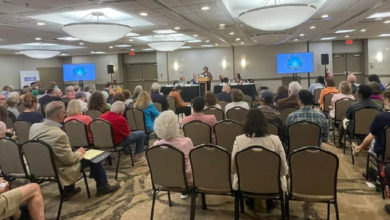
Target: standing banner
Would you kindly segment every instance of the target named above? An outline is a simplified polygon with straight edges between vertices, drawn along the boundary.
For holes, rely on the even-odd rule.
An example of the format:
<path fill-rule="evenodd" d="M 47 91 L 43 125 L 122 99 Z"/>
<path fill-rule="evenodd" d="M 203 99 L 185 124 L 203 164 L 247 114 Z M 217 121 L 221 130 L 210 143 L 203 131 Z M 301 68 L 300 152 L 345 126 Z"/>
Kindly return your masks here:
<path fill-rule="evenodd" d="M 39 75 L 39 71 L 35 70 L 28 70 L 26 71 L 20 71 L 21 88 L 26 85 L 29 87 L 32 82 L 39 81 L 40 79 Z"/>

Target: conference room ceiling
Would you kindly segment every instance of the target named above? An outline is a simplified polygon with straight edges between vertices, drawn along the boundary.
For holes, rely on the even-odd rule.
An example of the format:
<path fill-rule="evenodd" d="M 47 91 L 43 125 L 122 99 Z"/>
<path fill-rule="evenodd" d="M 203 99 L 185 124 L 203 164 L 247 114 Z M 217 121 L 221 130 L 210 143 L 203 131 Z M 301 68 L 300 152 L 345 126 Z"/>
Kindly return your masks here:
<path fill-rule="evenodd" d="M 38 15 L 83 10 L 98 8 L 112 8 L 128 14 L 145 20 L 153 25 L 133 27 L 133 32 L 142 36 L 153 35 L 153 31 L 158 30 L 181 28 L 176 31 L 201 40 L 197 43 L 188 43 L 184 45 L 192 48 L 202 48 L 202 45 L 211 45 L 215 47 L 238 46 L 244 46 L 260 44 L 273 44 L 318 41 L 325 37 L 336 37 L 336 40 L 355 39 L 376 38 L 381 34 L 390 34 L 390 23 L 384 23 L 386 19 L 381 20 L 375 19 L 367 19 L 370 15 L 381 12 L 390 12 L 390 0 L 329 0 L 306 22 L 292 29 L 279 32 L 267 32 L 254 29 L 241 22 L 230 14 L 221 0 L 0 0 L 0 46 L 15 44 L 39 42 L 60 44 L 65 45 L 80 46 L 80 41 L 65 41 L 56 39 L 69 36 L 62 29 L 61 24 L 31 18 Z M 81 48 L 61 51 L 70 55 L 89 54 L 93 51 L 102 51 L 108 53 L 117 53 L 128 52 L 133 49 L 137 52 L 144 52 L 148 47 L 145 42 L 134 37 L 125 37 L 115 42 L 99 44 L 84 42 Z M 1 54 L 13 54 L 18 51 L 6 49 L 0 49 Z M 350 33 L 336 34 L 337 30 L 356 30 Z M 127 43 L 132 47 L 124 48 L 118 48 L 114 45 L 122 45 Z M 140 12 L 146 12 L 149 16 L 140 16 Z M 207 6 L 211 9 L 205 11 L 200 8 Z M 325 14 L 329 15 L 329 19 L 320 17 Z M 45 22 L 43 26 L 37 25 L 38 22 Z M 224 28 L 220 28 L 220 24 L 224 24 Z M 360 32 L 363 28 L 366 32 Z M 42 38 L 38 42 L 36 38 Z"/>

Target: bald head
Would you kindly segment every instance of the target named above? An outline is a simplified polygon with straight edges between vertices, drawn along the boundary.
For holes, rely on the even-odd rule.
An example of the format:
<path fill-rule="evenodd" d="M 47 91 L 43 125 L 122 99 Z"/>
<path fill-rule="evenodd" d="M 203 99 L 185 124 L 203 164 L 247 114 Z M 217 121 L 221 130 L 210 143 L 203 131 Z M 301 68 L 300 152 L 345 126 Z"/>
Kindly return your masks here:
<path fill-rule="evenodd" d="M 232 92 L 231 91 L 231 89 L 229 85 L 228 84 L 224 84 L 222 88 L 222 91 L 228 93 Z"/>

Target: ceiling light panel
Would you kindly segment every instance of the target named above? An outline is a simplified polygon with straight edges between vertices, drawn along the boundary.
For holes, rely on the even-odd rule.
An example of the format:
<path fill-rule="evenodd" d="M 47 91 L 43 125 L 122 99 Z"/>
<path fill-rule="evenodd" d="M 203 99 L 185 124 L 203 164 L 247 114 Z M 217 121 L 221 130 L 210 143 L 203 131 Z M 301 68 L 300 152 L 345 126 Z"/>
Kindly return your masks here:
<path fill-rule="evenodd" d="M 126 34 L 126 36 L 130 37 L 139 36 L 141 35 L 133 32 L 130 33 Z"/>
<path fill-rule="evenodd" d="M 390 12 L 384 12 L 380 13 L 376 13 L 366 18 L 368 19 L 372 19 L 385 18 L 390 17 Z"/>
<path fill-rule="evenodd" d="M 347 33 L 353 32 L 357 29 L 347 29 L 345 30 L 339 30 L 335 32 L 336 34 Z"/>
<path fill-rule="evenodd" d="M 96 22 L 96 16 L 91 15 L 92 12 L 100 12 L 104 14 L 104 16 L 99 16 L 99 21 L 104 22 L 117 23 L 134 27 L 155 25 L 147 21 L 138 17 L 133 16 L 111 8 L 96 8 L 98 9 L 93 9 L 78 11 L 63 12 L 29 16 L 28 17 L 38 20 L 44 21 L 51 22 L 64 25 L 66 24 L 82 22 Z"/>
<path fill-rule="evenodd" d="M 73 37 L 59 37 L 61 38 L 56 38 L 57 40 L 72 41 L 79 41 L 80 39 Z"/>
<path fill-rule="evenodd" d="M 68 45 L 55 44 L 51 43 L 24 43 L 20 44 L 16 44 L 4 45 L 0 45 L 0 49 L 20 50 L 35 50 L 39 49 L 50 50 L 62 50 L 77 49 L 84 48 L 84 47 Z"/>
<path fill-rule="evenodd" d="M 337 38 L 335 37 L 325 37 L 321 38 L 321 40 L 332 40 Z"/>
<path fill-rule="evenodd" d="M 153 31 L 154 33 L 161 34 L 171 34 L 176 33 L 176 31 L 169 29 L 165 29 L 167 30 L 157 30 Z"/>
<path fill-rule="evenodd" d="M 390 37 L 390 34 L 388 33 L 384 34 L 377 35 L 380 37 Z"/>
<path fill-rule="evenodd" d="M 193 41 L 198 39 L 196 39 L 187 35 L 179 33 L 174 33 L 176 34 L 167 34 L 153 35 L 134 37 L 139 40 L 148 42 L 157 41 L 170 41 L 174 40 L 179 41 L 189 41 L 187 42 Z M 200 40 L 199 42 L 201 42 Z"/>

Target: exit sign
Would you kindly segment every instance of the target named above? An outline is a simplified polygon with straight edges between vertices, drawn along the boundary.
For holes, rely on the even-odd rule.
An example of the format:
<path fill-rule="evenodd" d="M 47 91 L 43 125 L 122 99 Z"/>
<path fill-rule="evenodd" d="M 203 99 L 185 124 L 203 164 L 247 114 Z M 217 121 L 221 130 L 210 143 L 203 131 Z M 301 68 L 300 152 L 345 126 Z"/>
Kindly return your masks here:
<path fill-rule="evenodd" d="M 346 40 L 346 44 L 348 45 L 353 44 L 353 40 Z"/>
<path fill-rule="evenodd" d="M 130 51 L 129 54 L 130 56 L 134 56 L 135 54 L 135 52 L 134 51 Z"/>

